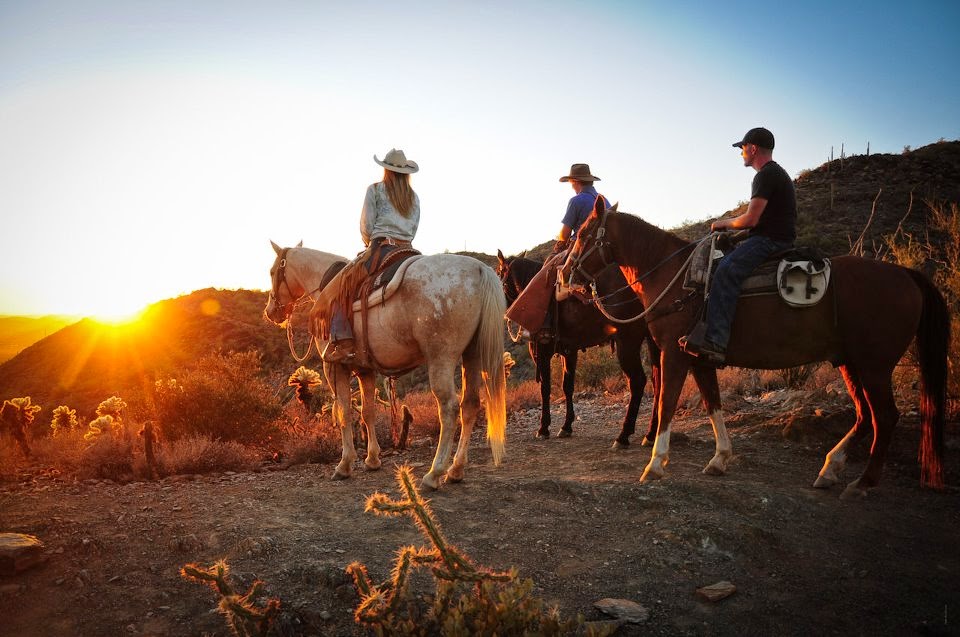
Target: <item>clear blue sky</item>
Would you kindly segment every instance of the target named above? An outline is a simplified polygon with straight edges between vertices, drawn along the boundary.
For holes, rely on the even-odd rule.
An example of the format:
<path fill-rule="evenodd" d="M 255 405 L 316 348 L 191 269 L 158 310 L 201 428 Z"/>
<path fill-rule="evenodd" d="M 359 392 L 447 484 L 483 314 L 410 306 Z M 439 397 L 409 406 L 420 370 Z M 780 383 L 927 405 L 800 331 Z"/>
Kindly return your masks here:
<path fill-rule="evenodd" d="M 365 188 L 383 173 L 371 157 L 399 147 L 422 166 L 412 181 L 422 200 L 422 221 L 416 244 L 424 253 L 467 250 L 513 254 L 554 237 L 572 190 L 557 180 L 575 162 L 590 162 L 600 190 L 623 209 L 664 227 L 717 216 L 748 197 L 751 174 L 730 144 L 752 126 L 765 125 L 778 137 L 775 158 L 794 176 L 838 153 L 894 152 L 960 136 L 960 2 L 544 2 L 102 1 L 0 1 L 0 210 L 4 248 L 0 253 L 0 314 L 121 312 L 204 287 L 266 289 L 273 256 L 268 240 L 353 256 L 362 248 L 357 222 Z"/>

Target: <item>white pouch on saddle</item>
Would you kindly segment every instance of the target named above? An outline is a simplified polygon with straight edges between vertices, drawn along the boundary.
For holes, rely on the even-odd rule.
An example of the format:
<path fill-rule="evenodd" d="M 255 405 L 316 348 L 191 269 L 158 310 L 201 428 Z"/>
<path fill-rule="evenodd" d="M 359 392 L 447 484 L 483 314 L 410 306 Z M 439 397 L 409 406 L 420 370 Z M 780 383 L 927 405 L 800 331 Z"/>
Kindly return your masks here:
<path fill-rule="evenodd" d="M 792 261 L 782 260 L 779 264 L 777 271 L 777 285 L 781 298 L 789 305 L 796 307 L 803 307 L 817 304 L 825 294 L 829 283 L 830 273 L 830 259 L 823 259 L 822 263 L 810 260 Z"/>

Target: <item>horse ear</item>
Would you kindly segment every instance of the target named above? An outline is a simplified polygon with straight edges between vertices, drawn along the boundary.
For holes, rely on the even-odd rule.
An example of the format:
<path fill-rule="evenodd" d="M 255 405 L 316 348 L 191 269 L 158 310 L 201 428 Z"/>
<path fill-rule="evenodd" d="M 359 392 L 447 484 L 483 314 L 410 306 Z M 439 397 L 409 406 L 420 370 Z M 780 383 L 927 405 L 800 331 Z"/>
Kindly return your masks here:
<path fill-rule="evenodd" d="M 278 255 L 280 254 L 282 250 L 276 243 L 271 240 L 270 242 L 274 250 L 277 254 Z"/>
<path fill-rule="evenodd" d="M 296 247 L 301 248 L 303 247 L 303 243 L 302 238 L 299 243 L 298 243 Z"/>
<path fill-rule="evenodd" d="M 609 211 L 616 212 L 618 208 L 619 202 L 615 202 L 611 208 L 610 207 Z"/>
<path fill-rule="evenodd" d="M 498 260 L 501 264 L 504 262 L 505 258 L 500 249 L 498 249 L 497 254 Z"/>
<path fill-rule="evenodd" d="M 605 202 L 603 196 L 598 196 L 595 201 L 594 212 L 597 216 L 601 216 L 605 210 Z"/>

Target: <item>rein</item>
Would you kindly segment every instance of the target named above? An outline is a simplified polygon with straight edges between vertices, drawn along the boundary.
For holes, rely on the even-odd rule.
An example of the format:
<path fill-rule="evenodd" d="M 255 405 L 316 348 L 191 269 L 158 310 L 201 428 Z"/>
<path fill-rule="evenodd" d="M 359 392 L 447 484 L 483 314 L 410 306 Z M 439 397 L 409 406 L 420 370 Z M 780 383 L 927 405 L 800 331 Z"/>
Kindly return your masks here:
<path fill-rule="evenodd" d="M 595 236 L 593 244 L 584 252 L 576 256 L 571 265 L 571 274 L 576 273 L 589 281 L 591 292 L 591 301 L 606 319 L 617 324 L 627 324 L 646 318 L 657 306 L 676 283 L 689 266 L 695 254 L 693 250 L 679 268 L 674 276 L 656 299 L 639 314 L 627 319 L 621 319 L 611 315 L 604 305 L 603 301 L 622 291 L 629 289 L 635 284 L 641 282 L 683 251 L 695 247 L 709 235 L 699 241 L 685 245 L 663 259 L 638 278 L 624 286 L 602 296 L 597 293 L 595 276 L 585 270 L 582 265 L 586 258 L 595 251 L 598 252 L 604 267 L 615 265 L 619 267 L 618 263 L 606 255 L 611 242 L 605 240 L 607 213 L 605 212 Z"/>
<path fill-rule="evenodd" d="M 311 334 L 307 350 L 302 356 L 297 354 L 293 341 L 293 327 L 290 318 L 297 309 L 308 302 L 316 302 L 311 296 L 323 288 L 325 281 L 323 276 L 322 283 L 316 288 L 280 306 L 287 324 L 286 328 L 288 345 L 291 355 L 297 363 L 302 363 L 309 357 L 315 346 L 315 337 Z M 285 275 L 286 265 L 286 255 L 290 248 L 284 248 L 279 255 L 279 261 L 274 289 L 270 294 L 276 302 L 277 299 L 281 282 L 286 288 L 289 296 L 293 298 L 293 294 Z"/>

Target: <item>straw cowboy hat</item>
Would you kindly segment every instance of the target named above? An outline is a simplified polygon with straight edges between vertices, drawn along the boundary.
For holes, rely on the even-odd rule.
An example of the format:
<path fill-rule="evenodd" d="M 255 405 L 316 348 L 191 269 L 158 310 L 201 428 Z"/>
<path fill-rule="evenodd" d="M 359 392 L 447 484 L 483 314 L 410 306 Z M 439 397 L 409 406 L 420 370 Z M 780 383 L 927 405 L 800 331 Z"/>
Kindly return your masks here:
<path fill-rule="evenodd" d="M 558 181 L 563 182 L 567 182 L 573 180 L 581 182 L 589 182 L 600 181 L 601 179 L 592 175 L 588 164 L 578 163 L 571 166 L 569 175 L 561 177 Z"/>
<path fill-rule="evenodd" d="M 379 160 L 374 154 L 374 161 L 388 170 L 399 173 L 409 174 L 417 172 L 419 168 L 416 162 L 407 159 L 403 151 L 395 149 L 391 149 L 385 156 L 383 161 Z"/>

